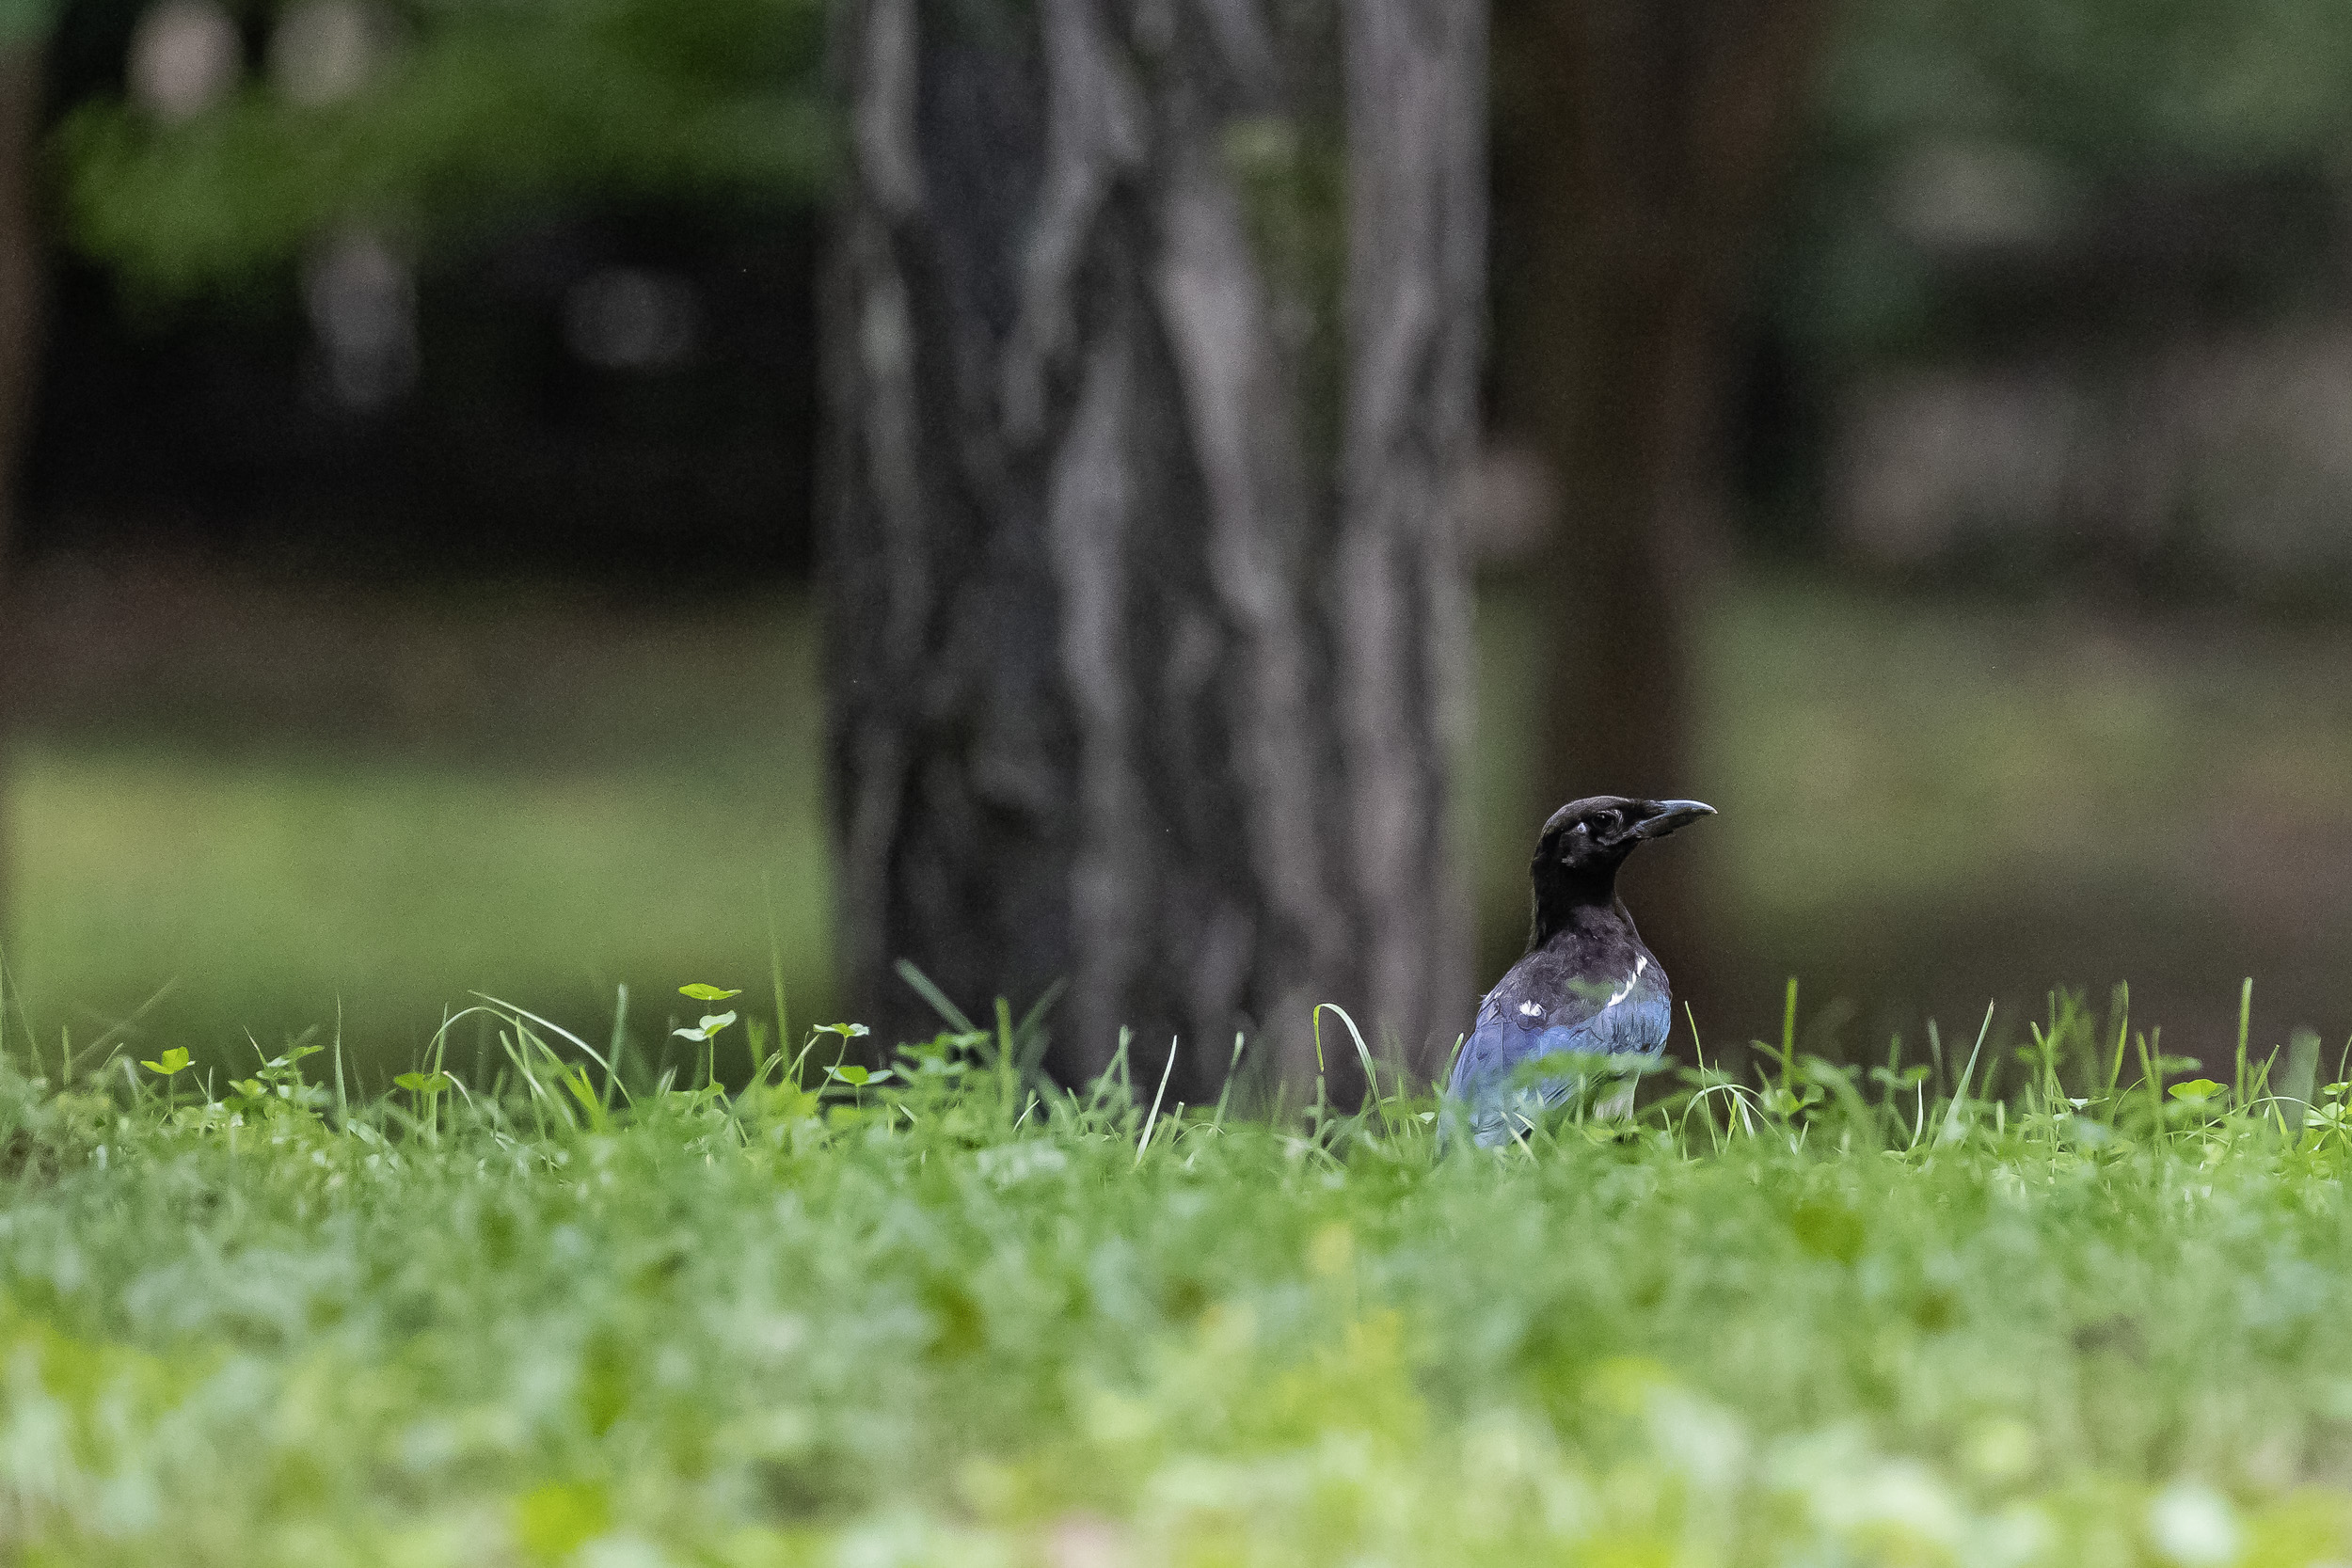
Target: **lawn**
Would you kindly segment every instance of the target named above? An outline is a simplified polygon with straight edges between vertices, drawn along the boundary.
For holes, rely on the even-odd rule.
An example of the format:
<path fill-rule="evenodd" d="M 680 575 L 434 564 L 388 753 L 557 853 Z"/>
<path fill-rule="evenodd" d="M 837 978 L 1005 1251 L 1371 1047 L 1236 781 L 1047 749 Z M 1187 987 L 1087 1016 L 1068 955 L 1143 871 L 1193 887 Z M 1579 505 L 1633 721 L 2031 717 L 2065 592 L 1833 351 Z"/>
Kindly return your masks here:
<path fill-rule="evenodd" d="M 2340 1084 L 2312 1122 L 2266 1090 L 2260 1046 L 2222 1083 L 2151 1084 L 2137 1032 L 2063 1009 L 1996 1107 L 1898 1070 L 1867 1075 L 1772 1057 L 1760 1081 L 1673 1084 L 1638 1124 L 1559 1124 L 1501 1152 L 1436 1156 L 1428 1103 L 1391 1096 L 1363 1117 L 1265 1121 L 1204 1108 L 1154 1117 L 1126 1095 L 1034 1100 L 988 1037 L 936 1041 L 884 1081 L 815 1093 L 774 1080 L 734 1098 L 625 1065 L 616 1086 L 585 1048 L 508 1018 L 496 1093 L 416 1079 L 384 1101 L 351 1101 L 328 1051 L 235 1082 L 86 1061 L 71 1087 L 0 1075 L 8 1190 L 0 1213 L 0 1525 L 11 1561 L 133 1564 L 2321 1564 L 2352 1556 L 2352 1235 Z"/>

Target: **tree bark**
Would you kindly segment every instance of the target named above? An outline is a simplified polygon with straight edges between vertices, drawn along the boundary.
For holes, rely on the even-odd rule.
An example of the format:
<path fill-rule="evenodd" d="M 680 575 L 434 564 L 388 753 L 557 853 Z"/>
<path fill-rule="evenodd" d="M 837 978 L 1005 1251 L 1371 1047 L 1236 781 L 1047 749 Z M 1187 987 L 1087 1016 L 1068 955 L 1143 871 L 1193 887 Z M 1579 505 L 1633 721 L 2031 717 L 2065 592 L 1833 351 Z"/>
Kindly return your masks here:
<path fill-rule="evenodd" d="M 1820 0 L 1503 0 L 1497 12 L 1506 69 L 1497 119 L 1509 248 L 1524 259 L 1505 295 L 1499 369 L 1503 419 L 1548 459 L 1561 510 L 1534 579 L 1551 629 L 1541 760 L 1546 807 L 1586 795 L 1708 796 L 1692 760 L 1692 598 L 1704 562 L 1706 523 L 1722 499 L 1719 412 L 1725 391 L 1725 341 L 1763 215 L 1815 67 L 1826 9 Z M 1642 867 L 1644 927 L 1690 957 L 1675 972 L 1699 979 L 1708 949 L 1684 853 Z"/>
<path fill-rule="evenodd" d="M 1067 979 L 1047 1065 L 1065 1083 L 1102 1069 L 1131 1025 L 1136 1077 L 1154 1083 L 1178 1039 L 1171 1100 L 1214 1095 L 1241 1030 L 1288 1084 L 1312 1083 L 1311 1009 L 1334 1001 L 1419 1060 L 1465 1007 L 1464 930 L 1452 858 L 1450 762 L 1465 710 L 1466 584 L 1454 499 L 1473 437 L 1484 260 L 1484 7 L 1476 0 L 839 0 L 836 39 L 852 115 L 848 188 L 827 309 L 834 437 L 826 547 L 842 965 L 850 999 L 888 1037 L 930 1034 L 937 1022 L 890 974 L 908 958 L 977 1017 L 1001 994 L 1019 1006 Z M 1337 1098 L 1361 1088 L 1350 1046 L 1324 1053 Z"/>

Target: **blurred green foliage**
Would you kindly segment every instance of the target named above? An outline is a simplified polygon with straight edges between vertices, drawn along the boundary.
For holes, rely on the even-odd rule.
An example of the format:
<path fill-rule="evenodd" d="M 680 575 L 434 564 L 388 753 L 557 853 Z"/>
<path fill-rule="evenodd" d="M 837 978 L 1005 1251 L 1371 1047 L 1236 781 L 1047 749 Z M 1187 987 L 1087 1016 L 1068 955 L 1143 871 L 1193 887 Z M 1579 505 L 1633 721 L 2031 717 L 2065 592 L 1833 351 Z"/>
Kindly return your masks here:
<path fill-rule="evenodd" d="M 0 42 L 8 42 L 45 30 L 55 13 L 53 0 L 0 0 Z"/>
<path fill-rule="evenodd" d="M 70 117 L 59 144 L 75 238 L 138 286 L 171 294 L 202 290 L 282 262 L 326 230 L 363 222 L 428 241 L 535 203 L 596 194 L 811 196 L 823 187 L 834 146 L 821 90 L 822 0 L 405 0 L 384 15 L 399 43 L 365 90 L 327 106 L 293 103 L 262 72 L 195 119 L 169 126 L 120 99 L 84 103 Z M 2352 135 L 2352 11 L 2324 0 L 2261 0 L 2224 8 L 2175 0 L 1854 0 L 1820 74 L 1816 159 L 1794 232 L 1807 332 L 1833 340 L 1869 340 L 1914 325 L 1925 282 L 1887 214 L 1886 185 L 1922 146 L 2028 150 L 2041 168 L 2043 200 L 2061 203 L 2075 183 L 2160 170 L 2172 176 L 2341 166 Z M 0 35 L 41 24 L 55 0 L 0 0 Z M 244 1 L 247 36 L 263 39 L 291 8 Z"/>
<path fill-rule="evenodd" d="M 372 77 L 337 103 L 298 103 L 262 73 L 184 123 L 166 124 L 137 103 L 106 97 L 75 107 L 59 133 L 71 230 L 82 246 L 115 264 L 133 286 L 170 295 L 232 283 L 283 262 L 326 230 L 364 224 L 426 245 L 533 208 L 578 200 L 689 196 L 771 203 L 804 198 L 822 187 L 834 145 L 821 90 L 822 0 L 416 0 L 382 19 L 389 40 Z M 266 30 L 294 9 L 286 6 L 255 17 Z"/>
<path fill-rule="evenodd" d="M 2137 199 L 2146 222 L 2169 191 L 2233 192 L 2242 199 L 2267 182 L 2338 189 L 2352 151 L 2352 9 L 2320 0 L 2257 0 L 2227 7 L 2165 0 L 1853 0 L 1820 71 L 1810 152 L 1784 229 L 1783 276 L 1772 288 L 1792 335 L 1833 351 L 1900 349 L 1936 332 L 1952 263 L 2078 249 L 2100 218 Z M 2276 239 L 2222 219 L 2218 237 L 2172 219 L 2176 244 L 2247 250 L 2260 297 L 2294 270 L 2263 253 Z M 2133 270 L 2108 255 L 2100 271 Z"/>
<path fill-rule="evenodd" d="M 1846 136 L 1884 144 L 1931 135 L 1994 137 L 2031 145 L 2086 173 L 2165 166 L 2230 170 L 2343 150 L 2352 128 L 2352 11 L 2324 0 L 2252 0 L 2227 7 L 2171 0 L 1857 0 L 1826 76 L 1824 106 L 1833 126 Z"/>

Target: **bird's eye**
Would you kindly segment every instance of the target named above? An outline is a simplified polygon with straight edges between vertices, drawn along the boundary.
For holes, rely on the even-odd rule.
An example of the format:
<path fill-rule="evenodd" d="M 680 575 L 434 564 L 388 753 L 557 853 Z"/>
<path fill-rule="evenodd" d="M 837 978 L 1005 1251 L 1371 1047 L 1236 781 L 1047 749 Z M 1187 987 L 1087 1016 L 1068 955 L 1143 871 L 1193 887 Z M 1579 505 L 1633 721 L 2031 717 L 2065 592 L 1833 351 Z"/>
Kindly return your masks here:
<path fill-rule="evenodd" d="M 1605 835 L 1615 832 L 1619 821 L 1613 813 L 1598 817 L 1594 825 L 1593 831 L 1596 836 Z"/>

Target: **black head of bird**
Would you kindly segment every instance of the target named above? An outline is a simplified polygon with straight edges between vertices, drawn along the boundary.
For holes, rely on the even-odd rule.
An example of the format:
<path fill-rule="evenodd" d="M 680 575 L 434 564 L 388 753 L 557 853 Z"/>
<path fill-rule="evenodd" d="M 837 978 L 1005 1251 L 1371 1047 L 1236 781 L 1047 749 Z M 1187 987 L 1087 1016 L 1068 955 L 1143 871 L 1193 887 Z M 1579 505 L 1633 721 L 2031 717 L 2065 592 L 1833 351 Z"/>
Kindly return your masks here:
<path fill-rule="evenodd" d="M 1613 903 L 1616 873 L 1628 857 L 1644 843 L 1664 837 L 1693 821 L 1714 814 L 1714 808 L 1694 800 L 1659 800 L 1603 796 L 1574 801 L 1561 808 L 1546 822 L 1531 863 L 1537 942 L 1577 905 Z"/>

